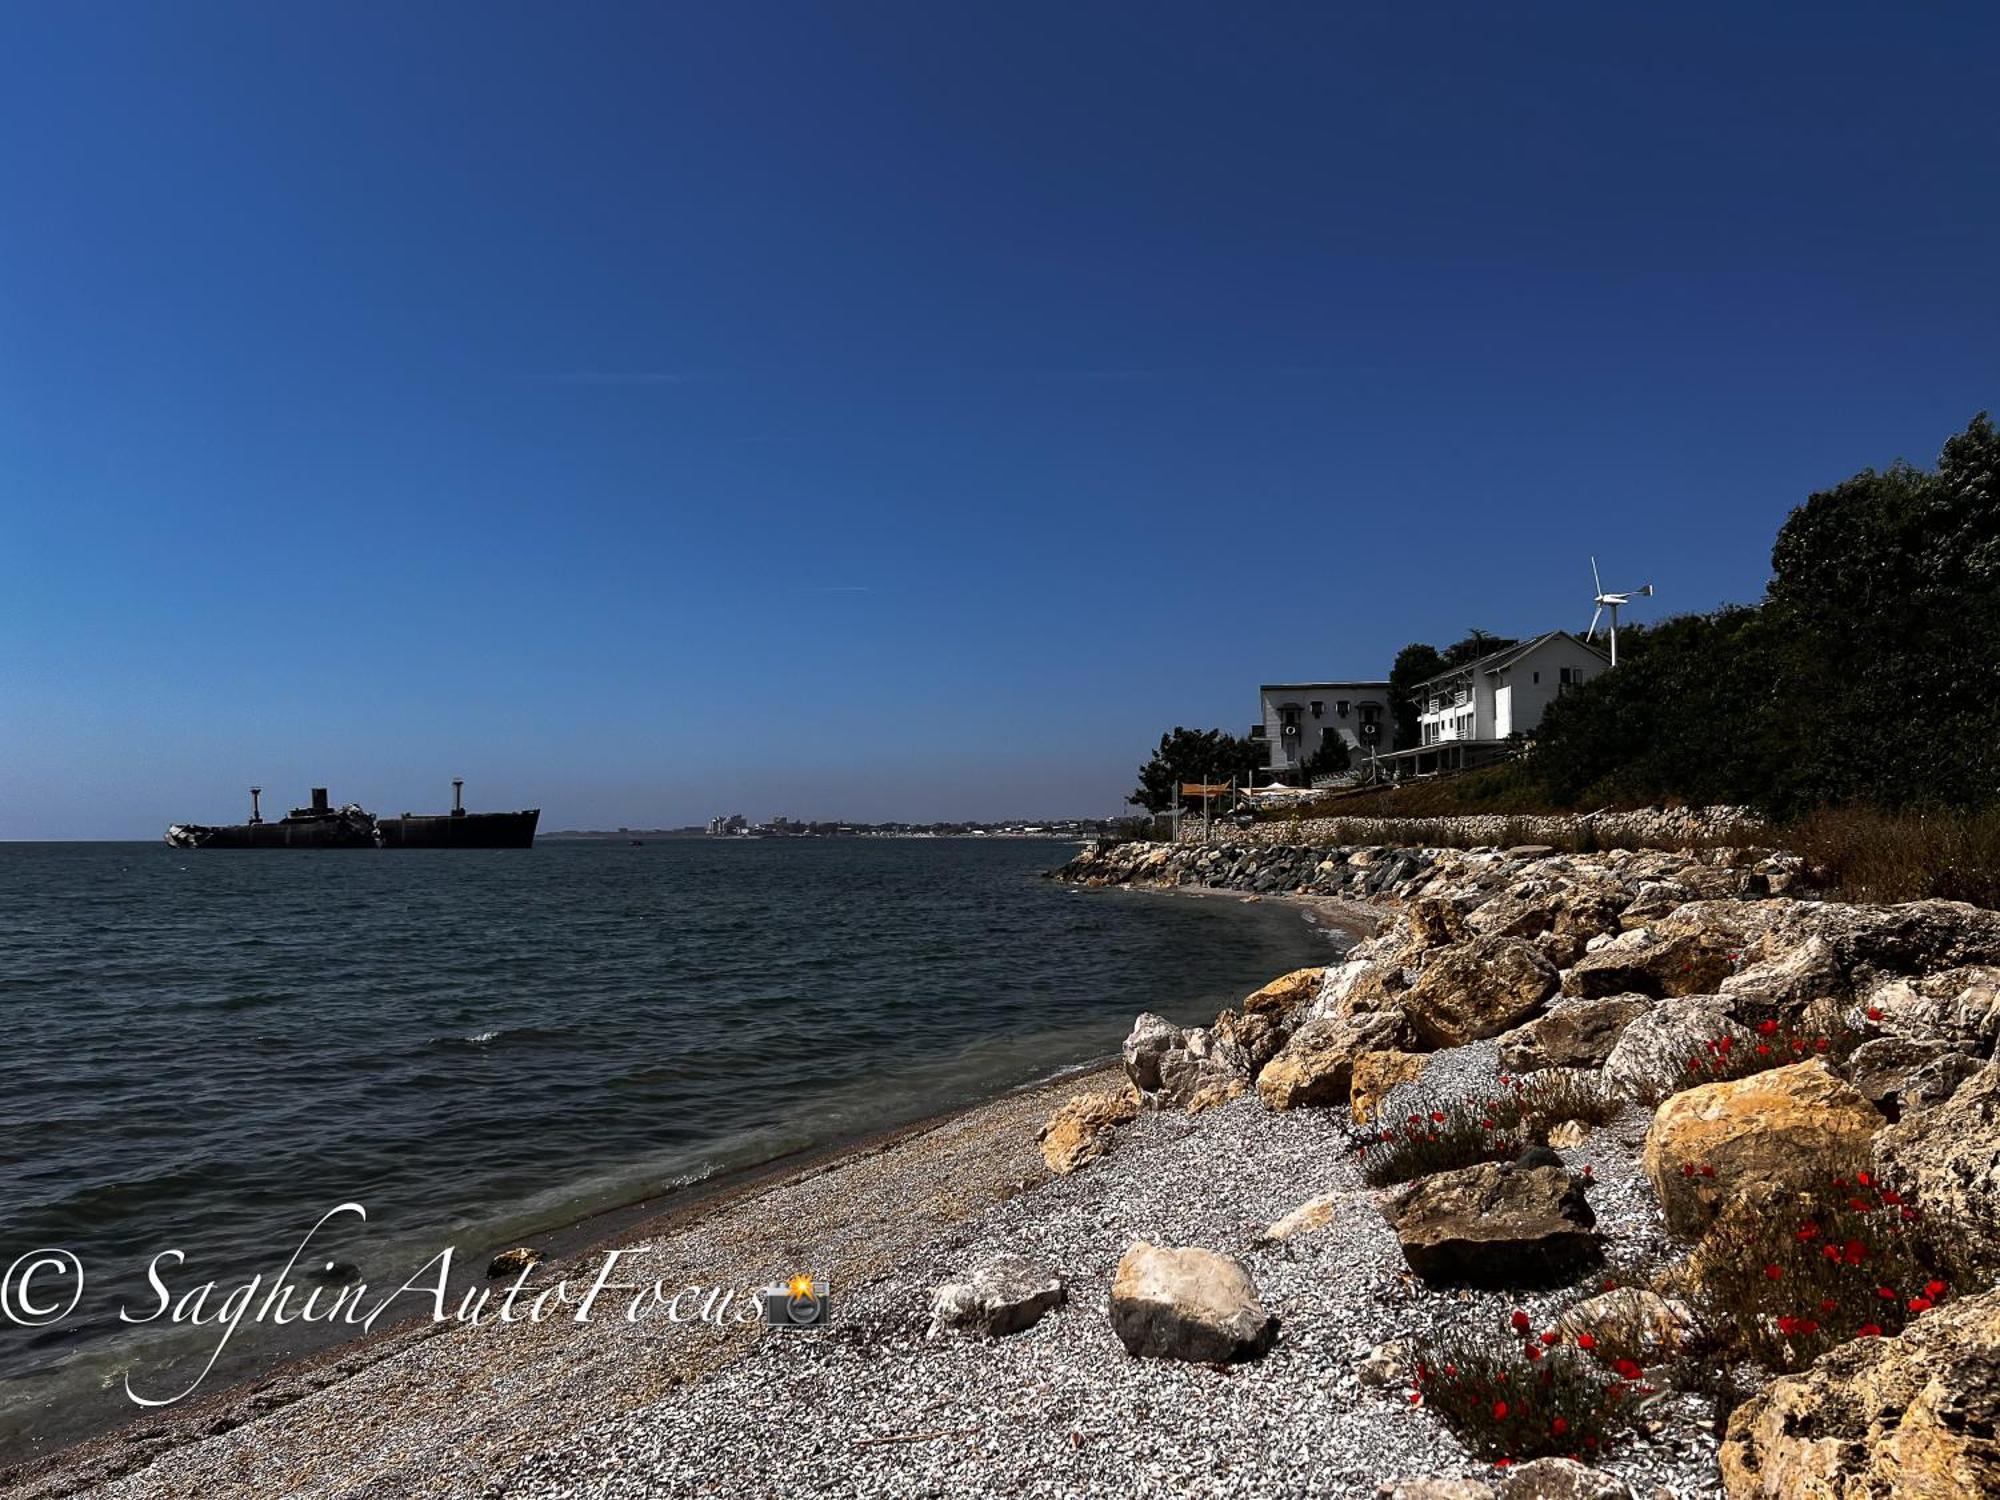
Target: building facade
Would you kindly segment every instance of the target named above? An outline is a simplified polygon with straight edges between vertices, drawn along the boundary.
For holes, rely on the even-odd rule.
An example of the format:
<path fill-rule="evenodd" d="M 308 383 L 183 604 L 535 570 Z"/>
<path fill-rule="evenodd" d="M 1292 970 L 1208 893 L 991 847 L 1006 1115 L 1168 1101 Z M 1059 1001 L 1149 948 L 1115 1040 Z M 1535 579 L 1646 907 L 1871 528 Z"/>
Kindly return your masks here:
<path fill-rule="evenodd" d="M 1560 694 L 1609 668 L 1606 653 L 1560 629 L 1496 651 L 1415 686 L 1420 748 L 1456 743 L 1503 742 L 1516 733 L 1530 733 L 1538 726 L 1545 710 Z"/>
<path fill-rule="evenodd" d="M 1271 684 L 1260 687 L 1262 736 L 1268 745 L 1268 767 L 1273 773 L 1295 777 L 1331 736 L 1338 736 L 1346 745 L 1356 768 L 1377 752 L 1389 750 L 1393 731 L 1387 681 L 1349 681 L 1345 682 Z"/>

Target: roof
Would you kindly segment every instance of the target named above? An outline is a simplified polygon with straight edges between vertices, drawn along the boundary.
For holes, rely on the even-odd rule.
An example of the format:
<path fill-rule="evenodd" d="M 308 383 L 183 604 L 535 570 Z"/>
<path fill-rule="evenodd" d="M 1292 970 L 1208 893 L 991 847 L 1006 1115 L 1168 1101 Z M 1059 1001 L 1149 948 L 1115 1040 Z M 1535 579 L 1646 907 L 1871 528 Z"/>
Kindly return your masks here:
<path fill-rule="evenodd" d="M 1390 684 L 1385 680 L 1344 680 L 1329 682 L 1273 683 L 1260 685 L 1260 692 L 1295 691 L 1307 691 L 1319 689 L 1377 689 L 1386 691 Z"/>
<path fill-rule="evenodd" d="M 1410 690 L 1413 696 L 1421 696 L 1421 690 L 1433 684 L 1481 672 L 1496 672 L 1506 669 L 1557 638 L 1564 638 L 1609 662 L 1608 656 L 1594 645 L 1575 637 L 1569 632 L 1558 629 L 1495 651 L 1413 684 Z"/>

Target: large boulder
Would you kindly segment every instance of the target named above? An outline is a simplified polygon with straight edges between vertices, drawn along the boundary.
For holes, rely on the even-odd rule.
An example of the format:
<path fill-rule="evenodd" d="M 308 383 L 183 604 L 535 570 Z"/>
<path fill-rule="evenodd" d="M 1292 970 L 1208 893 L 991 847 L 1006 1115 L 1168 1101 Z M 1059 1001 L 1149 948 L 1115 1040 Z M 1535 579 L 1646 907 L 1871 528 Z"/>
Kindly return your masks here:
<path fill-rule="evenodd" d="M 2000 1039 L 2000 969 L 1982 965 L 1961 967 L 1914 978 L 1897 978 L 1880 982 L 1865 993 L 1864 1003 L 1884 1032 L 1919 1041 L 1934 1041 L 1982 1057 L 1992 1056 Z"/>
<path fill-rule="evenodd" d="M 1946 1249 L 1968 1269 L 1983 1277 L 2000 1274 L 2000 1059 L 1993 1060 L 1937 1107 L 1914 1112 L 1882 1132 L 1875 1144 L 1876 1160 L 1884 1176 L 1907 1194 L 1914 1196 Z"/>
<path fill-rule="evenodd" d="M 1432 1058 L 1430 1054 L 1386 1050 L 1363 1053 L 1353 1062 L 1350 1098 L 1350 1113 L 1357 1124 L 1364 1124 L 1375 1117 L 1384 1098 L 1397 1087 L 1417 1081 Z"/>
<path fill-rule="evenodd" d="M 1299 1013 L 1317 997 L 1328 971 L 1322 966 L 1297 969 L 1275 979 L 1251 994 L 1242 1002 L 1241 1011 L 1245 1016 L 1266 1015 L 1276 1018 L 1288 1017 Z"/>
<path fill-rule="evenodd" d="M 1732 1413 L 1718 1459 L 1729 1500 L 1935 1500 L 2000 1494 L 2000 1290 L 1926 1312 L 1893 1338 L 1860 1338 L 1832 1349 L 1801 1374 L 1783 1377 Z"/>
<path fill-rule="evenodd" d="M 1980 1060 L 1941 1041 L 1892 1035 L 1876 1037 L 1857 1047 L 1842 1070 L 1853 1086 L 1893 1122 L 1906 1112 L 1944 1103 L 1965 1080 L 1980 1072 Z"/>
<path fill-rule="evenodd" d="M 1958 902 L 1931 900 L 1894 905 L 1777 901 L 1749 904 L 1745 909 L 1762 914 L 1743 945 L 1741 973 L 1731 993 L 1782 998 L 1858 998 L 1885 978 L 1925 975 L 1964 966 L 2000 965 L 2000 913 Z M 1785 975 L 1800 976 L 1788 985 Z"/>
<path fill-rule="evenodd" d="M 1555 968 L 1529 942 L 1514 938 L 1484 938 L 1434 951 L 1413 985 L 1401 996 L 1403 1009 L 1419 1039 L 1432 1047 L 1454 1047 L 1502 1033 L 1533 1015 L 1560 984 Z"/>
<path fill-rule="evenodd" d="M 1465 926 L 1475 936 L 1512 937 L 1532 940 L 1550 929 L 1556 916 L 1547 902 L 1503 894 L 1489 899 L 1465 916 Z"/>
<path fill-rule="evenodd" d="M 1262 1306 L 1250 1271 L 1236 1258 L 1202 1249 L 1156 1246 L 1142 1241 L 1132 1244 L 1118 1263 L 1110 1304 L 1112 1326 L 1130 1355 L 1204 1362 L 1237 1362 L 1263 1355 L 1275 1341 L 1279 1321 Z"/>
<path fill-rule="evenodd" d="M 1547 1285 L 1563 1282 L 1601 1255 L 1601 1241 L 1581 1180 L 1560 1166 L 1525 1166 L 1491 1162 L 1421 1178 L 1389 1198 L 1384 1210 L 1412 1270 L 1429 1283 L 1509 1287 Z"/>
<path fill-rule="evenodd" d="M 1651 1008 L 1654 1002 L 1643 996 L 1623 996 L 1594 1000 L 1563 999 L 1552 1005 L 1546 1014 L 1502 1035 L 1499 1042 L 1500 1065 L 1512 1073 L 1521 1074 L 1554 1067 L 1571 1068 L 1602 1067 L 1626 1027 Z"/>
<path fill-rule="evenodd" d="M 1323 1018 L 1306 1022 L 1256 1076 L 1257 1093 L 1272 1110 L 1345 1104 L 1349 1098 L 1354 1062 L 1365 1053 L 1398 1049 L 1407 1039 L 1407 1026 L 1400 1012 L 1366 1012 L 1347 1019 Z"/>
<path fill-rule="evenodd" d="M 1817 1059 L 1757 1073 L 1741 1079 L 1699 1086 L 1671 1096 L 1657 1111 L 1644 1143 L 1643 1165 L 1672 1227 L 1691 1233 L 1708 1224 L 1726 1196 L 1752 1183 L 1807 1189 L 1819 1186 L 1868 1156 L 1871 1140 L 1884 1121 L 1873 1105 Z"/>
<path fill-rule="evenodd" d="M 1563 978 L 1564 993 L 1581 998 L 1601 998 L 1636 992 L 1654 998 L 1710 993 L 1735 970 L 1736 943 L 1727 932 L 1695 930 L 1662 934 L 1654 928 L 1640 928 L 1626 933 L 1578 959 Z"/>
<path fill-rule="evenodd" d="M 1231 1097 L 1245 1089 L 1255 1068 L 1249 1052 L 1219 1029 L 1193 1028 L 1183 1033 L 1183 1046 L 1166 1051 L 1159 1061 L 1160 1084 L 1149 1102 L 1158 1108 L 1193 1107 L 1197 1101 L 1223 1095 Z"/>
<path fill-rule="evenodd" d="M 1217 1043 L 1239 1049 L 1247 1064 L 1247 1075 L 1252 1076 L 1281 1049 L 1292 1030 L 1291 1013 L 1267 1009 L 1239 1012 L 1226 1010 L 1218 1016 L 1211 1033 Z"/>
<path fill-rule="evenodd" d="M 1021 1255 L 1004 1254 L 977 1268 L 968 1281 L 939 1287 L 933 1292 L 931 1336 L 950 1330 L 1001 1337 L 1024 1330 L 1067 1301 L 1064 1278 L 1037 1266 Z"/>
<path fill-rule="evenodd" d="M 1088 1092 L 1071 1097 L 1056 1108 L 1037 1136 L 1047 1168 L 1059 1175 L 1070 1174 L 1089 1161 L 1101 1156 L 1108 1148 L 1115 1128 L 1136 1118 L 1140 1108 L 1139 1097 L 1129 1088 Z"/>
<path fill-rule="evenodd" d="M 1429 949 L 1463 941 L 1468 936 L 1465 918 L 1455 902 L 1439 897 L 1421 897 L 1409 903 L 1406 918 L 1411 946 L 1418 949 Z"/>
<path fill-rule="evenodd" d="M 1633 1018 L 1622 1030 L 1602 1066 L 1606 1086 L 1620 1097 L 1651 1102 L 1659 1099 L 1699 1079 L 1689 1062 L 1707 1056 L 1711 1046 L 1727 1036 L 1730 1046 L 1754 1046 L 1756 1037 L 1730 1016 L 1728 1002 L 1717 996 L 1687 996 L 1663 1001 Z"/>
<path fill-rule="evenodd" d="M 1148 1012 L 1138 1015 L 1122 1047 L 1123 1065 L 1128 1077 L 1143 1097 L 1149 1097 L 1161 1088 L 1161 1066 L 1168 1053 L 1184 1048 L 1184 1034 L 1182 1029 L 1159 1015 Z"/>

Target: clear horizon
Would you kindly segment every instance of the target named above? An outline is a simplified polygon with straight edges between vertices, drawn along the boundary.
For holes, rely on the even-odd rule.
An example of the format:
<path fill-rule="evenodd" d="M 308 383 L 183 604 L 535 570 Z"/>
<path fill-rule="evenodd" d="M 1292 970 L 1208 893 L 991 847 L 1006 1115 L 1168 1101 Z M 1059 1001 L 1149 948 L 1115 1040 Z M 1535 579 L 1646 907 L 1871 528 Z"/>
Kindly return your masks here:
<path fill-rule="evenodd" d="M 2000 393 L 2000 204 L 1991 193 L 2000 21 L 1988 8 L 1622 11 L 1584 4 L 1223 15 L 1207 7 L 625 9 L 353 6 L 336 14 L 197 3 L 168 9 L 9 8 L 0 18 L 0 169 L 11 191 L 0 243 L 0 839 L 156 838 L 171 821 L 236 821 L 255 782 L 279 811 L 318 785 L 384 813 L 443 809 L 458 775 L 473 809 L 540 806 L 547 829 L 686 826 L 723 812 L 876 822 L 1117 815 L 1149 748 L 1174 724 L 1246 731 L 1263 681 L 1382 677 L 1404 643 L 1586 626 L 1593 552 L 1609 586 L 1659 586 L 1637 621 L 1759 597 L 1778 524 L 1812 491 L 1901 458 L 1921 464 Z"/>

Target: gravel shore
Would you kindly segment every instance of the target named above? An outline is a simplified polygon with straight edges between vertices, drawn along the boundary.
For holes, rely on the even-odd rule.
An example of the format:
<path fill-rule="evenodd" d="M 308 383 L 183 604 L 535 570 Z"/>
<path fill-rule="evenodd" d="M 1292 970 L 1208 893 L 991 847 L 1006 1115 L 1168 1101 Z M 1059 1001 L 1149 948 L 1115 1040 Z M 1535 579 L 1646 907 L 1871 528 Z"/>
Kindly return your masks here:
<path fill-rule="evenodd" d="M 385 1340 L 156 1427 L 99 1440 L 15 1487 L 22 1496 L 622 1496 L 667 1495 L 1371 1496 L 1384 1478 L 1482 1471 L 1404 1391 L 1363 1387 L 1354 1366 L 1377 1343 L 1445 1321 L 1551 1315 L 1562 1297 L 1433 1292 L 1413 1280 L 1349 1153 L 1345 1110 L 1267 1111 L 1253 1095 L 1198 1116 L 1149 1112 L 1120 1132 L 1109 1154 L 1067 1179 L 1048 1176 L 1034 1134 L 1055 1101 L 1110 1074 L 1008 1096 L 890 1142 L 758 1185 L 626 1242 L 621 1282 L 760 1284 L 809 1267 L 830 1280 L 837 1310 L 831 1328 L 807 1333 L 602 1319 L 424 1331 Z M 1283 1331 L 1265 1359 L 1228 1369 L 1128 1357 L 1107 1320 L 1108 1283 L 1125 1247 L 1138 1238 L 1241 1254 Z M 1069 1305 L 1005 1340 L 927 1335 L 930 1291 L 1002 1250 L 1025 1254 L 1070 1279 Z M 1592 1201 L 1619 1264 L 1644 1262 L 1664 1233 L 1634 1161 L 1637 1120 L 1602 1128 L 1567 1156 L 1593 1167 Z M 1717 1494 L 1711 1445 L 1689 1421 L 1669 1424 L 1678 1437 L 1629 1446 L 1608 1464 L 1645 1496 Z M 1324 1228 L 1260 1247 L 1256 1231 L 1312 1198 L 1332 1193 L 1336 1208 Z M 1489 1044 L 1436 1055 L 1427 1082 L 1491 1078 L 1493 1051 Z M 538 1277 L 587 1281 L 595 1256 Z"/>

